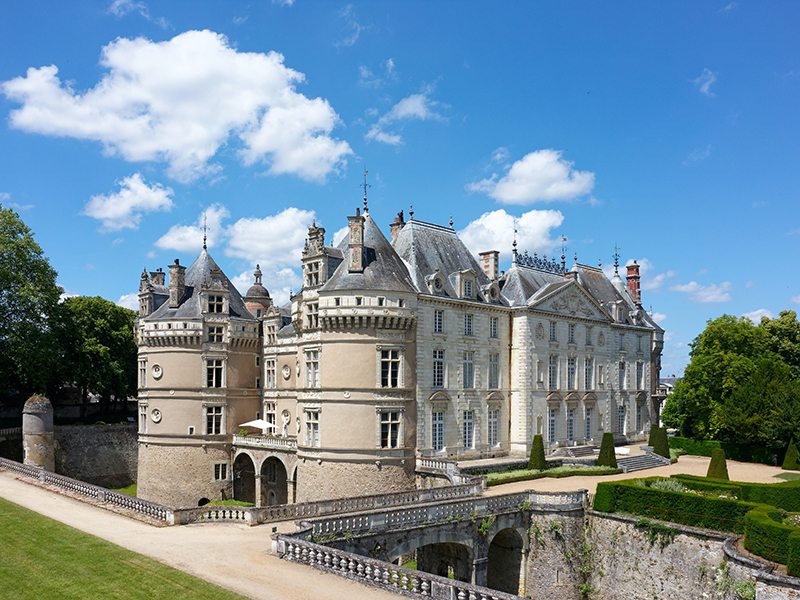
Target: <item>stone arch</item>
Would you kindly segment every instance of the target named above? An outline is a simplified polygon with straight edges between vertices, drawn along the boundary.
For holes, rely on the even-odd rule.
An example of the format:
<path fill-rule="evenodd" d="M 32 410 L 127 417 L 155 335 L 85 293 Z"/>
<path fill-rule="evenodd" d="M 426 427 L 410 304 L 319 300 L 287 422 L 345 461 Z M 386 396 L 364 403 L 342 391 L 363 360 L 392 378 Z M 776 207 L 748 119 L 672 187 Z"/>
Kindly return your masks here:
<path fill-rule="evenodd" d="M 524 587 L 524 562 L 525 535 L 520 533 L 517 527 L 506 527 L 496 532 L 491 541 L 488 548 L 487 575 L 487 587 L 500 591 L 512 594 L 519 594 Z"/>
<path fill-rule="evenodd" d="M 234 460 L 233 467 L 233 481 L 234 499 L 244 502 L 255 503 L 256 488 L 255 485 L 256 479 L 255 462 L 248 452 L 238 452 Z"/>
<path fill-rule="evenodd" d="M 260 467 L 260 484 L 261 488 L 260 499 L 262 505 L 271 505 L 284 504 L 288 503 L 288 481 L 286 465 L 279 457 L 272 455 L 265 458 Z"/>
<path fill-rule="evenodd" d="M 436 528 L 431 528 L 417 537 L 413 537 L 397 545 L 387 552 L 387 558 L 388 562 L 392 562 L 404 555 L 420 548 L 426 545 L 435 544 L 458 544 L 463 545 L 469 548 L 471 555 L 474 549 L 474 537 L 470 532 L 440 531 Z"/>
<path fill-rule="evenodd" d="M 452 400 L 450 395 L 446 392 L 441 390 L 437 390 L 437 391 L 433 393 L 429 399 L 430 402 L 440 401 L 441 402 L 449 402 Z"/>
<path fill-rule="evenodd" d="M 492 391 L 486 396 L 485 401 L 490 402 L 494 401 L 497 402 L 504 402 L 505 398 L 501 392 L 496 391 Z"/>

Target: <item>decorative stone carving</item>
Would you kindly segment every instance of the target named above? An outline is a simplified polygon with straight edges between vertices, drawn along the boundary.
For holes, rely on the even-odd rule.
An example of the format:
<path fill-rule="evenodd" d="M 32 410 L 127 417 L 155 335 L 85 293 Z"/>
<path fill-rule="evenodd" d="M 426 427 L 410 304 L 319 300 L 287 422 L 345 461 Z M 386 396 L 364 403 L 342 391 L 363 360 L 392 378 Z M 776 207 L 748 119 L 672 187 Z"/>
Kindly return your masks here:
<path fill-rule="evenodd" d="M 542 340 L 545 336 L 545 332 L 543 324 L 541 322 L 537 325 L 535 334 L 537 339 Z"/>
<path fill-rule="evenodd" d="M 161 366 L 157 364 L 154 364 L 151 369 L 151 371 L 153 378 L 157 380 L 161 378 L 163 374 L 163 370 Z"/>
<path fill-rule="evenodd" d="M 162 414 L 160 410 L 156 408 L 154 408 L 151 412 L 151 418 L 154 423 L 159 423 L 162 419 Z"/>
<path fill-rule="evenodd" d="M 291 369 L 288 364 L 287 364 L 282 367 L 282 374 L 284 379 L 287 380 L 290 378 L 291 374 Z"/>
<path fill-rule="evenodd" d="M 605 338 L 603 333 L 601 331 L 598 337 L 598 345 L 599 347 L 603 347 L 605 344 Z"/>

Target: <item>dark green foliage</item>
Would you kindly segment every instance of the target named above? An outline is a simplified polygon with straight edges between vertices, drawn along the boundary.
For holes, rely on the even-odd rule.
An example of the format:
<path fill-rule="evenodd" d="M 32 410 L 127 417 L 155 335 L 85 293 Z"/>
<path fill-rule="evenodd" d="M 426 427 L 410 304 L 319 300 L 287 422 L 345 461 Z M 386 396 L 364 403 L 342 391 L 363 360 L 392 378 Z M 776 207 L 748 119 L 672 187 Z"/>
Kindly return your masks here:
<path fill-rule="evenodd" d="M 544 478 L 561 478 L 575 476 L 601 476 L 617 474 L 622 472 L 622 469 L 597 467 L 587 467 L 563 468 L 547 469 L 543 471 L 526 469 L 502 472 L 496 472 L 487 474 L 487 486 L 493 486 L 520 481 L 533 480 Z"/>
<path fill-rule="evenodd" d="M 614 448 L 614 440 L 612 432 L 605 432 L 602 439 L 601 446 L 597 462 L 597 466 L 606 466 L 617 469 L 617 463 Z"/>
<path fill-rule="evenodd" d="M 659 427 L 655 422 L 651 426 L 647 444 L 650 446 L 654 447 Z"/>
<path fill-rule="evenodd" d="M 710 491 L 714 489 L 730 489 L 731 493 L 743 501 L 770 505 L 791 512 L 800 512 L 800 480 L 789 481 L 773 484 L 742 482 L 733 482 L 709 479 L 704 477 L 680 474 L 671 476 L 690 488 L 703 491 Z"/>
<path fill-rule="evenodd" d="M 782 462 L 785 452 L 783 448 L 771 448 L 762 446 L 744 445 L 713 440 L 698 440 L 682 437 L 673 437 L 668 440 L 672 448 L 685 450 L 689 454 L 700 456 L 711 456 L 715 447 L 724 449 L 726 457 L 731 460 L 742 462 L 749 462 L 773 465 L 773 455 L 777 456 L 778 463 Z"/>
<path fill-rule="evenodd" d="M 766 505 L 760 505 L 745 516 L 745 527 L 744 546 L 748 550 L 771 561 L 787 565 L 787 574 L 791 576 L 800 576 L 800 528 L 782 524 L 782 512 L 773 507 Z"/>
<path fill-rule="evenodd" d="M 800 470 L 800 462 L 797 447 L 793 439 L 789 445 L 784 460 L 781 467 L 785 470 Z"/>
<path fill-rule="evenodd" d="M 722 448 L 718 448 L 713 451 L 707 474 L 708 478 L 723 480 L 729 480 L 729 478 L 725 456 L 725 452 Z"/>
<path fill-rule="evenodd" d="M 656 427 L 654 432 L 651 428 L 651 440 L 649 443 L 653 448 L 654 453 L 666 458 L 670 458 L 670 447 L 669 440 L 666 428 L 660 428 Z"/>
<path fill-rule="evenodd" d="M 536 434 L 532 442 L 528 466 L 528 470 L 543 470 L 547 468 L 544 451 L 543 437 L 539 434 Z"/>

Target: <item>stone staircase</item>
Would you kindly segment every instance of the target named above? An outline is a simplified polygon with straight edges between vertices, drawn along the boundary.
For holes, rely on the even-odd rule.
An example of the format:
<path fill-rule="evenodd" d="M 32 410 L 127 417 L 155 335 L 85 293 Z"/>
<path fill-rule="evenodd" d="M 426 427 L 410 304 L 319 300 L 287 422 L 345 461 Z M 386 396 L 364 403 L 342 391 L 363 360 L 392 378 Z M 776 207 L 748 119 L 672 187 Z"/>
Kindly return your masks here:
<path fill-rule="evenodd" d="M 671 464 L 671 460 L 656 454 L 650 450 L 641 455 L 617 457 L 617 464 L 625 473 L 647 469 L 669 465 Z"/>

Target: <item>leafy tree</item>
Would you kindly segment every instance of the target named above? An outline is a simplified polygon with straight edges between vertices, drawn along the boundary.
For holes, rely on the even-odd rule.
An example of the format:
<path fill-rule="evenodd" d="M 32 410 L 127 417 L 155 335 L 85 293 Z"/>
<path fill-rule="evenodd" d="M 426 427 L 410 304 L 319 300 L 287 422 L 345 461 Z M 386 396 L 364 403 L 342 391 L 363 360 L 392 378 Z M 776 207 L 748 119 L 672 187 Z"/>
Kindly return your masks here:
<path fill-rule="evenodd" d="M 796 311 L 780 311 L 778 319 L 770 319 L 763 317 L 759 326 L 764 334 L 764 343 L 766 347 L 777 355 L 788 365 L 794 368 L 796 372 L 800 372 L 800 323 L 797 319 Z"/>
<path fill-rule="evenodd" d="M 53 373 L 54 347 L 53 320 L 62 290 L 56 283 L 56 273 L 34 239 L 30 230 L 13 210 L 3 208 L 0 204 L 0 397 L 24 399 L 35 393 L 45 392 L 54 382 Z"/>
<path fill-rule="evenodd" d="M 537 433 L 534 437 L 531 448 L 528 466 L 528 469 L 542 470 L 546 469 L 546 463 L 544 451 L 543 436 Z"/>

